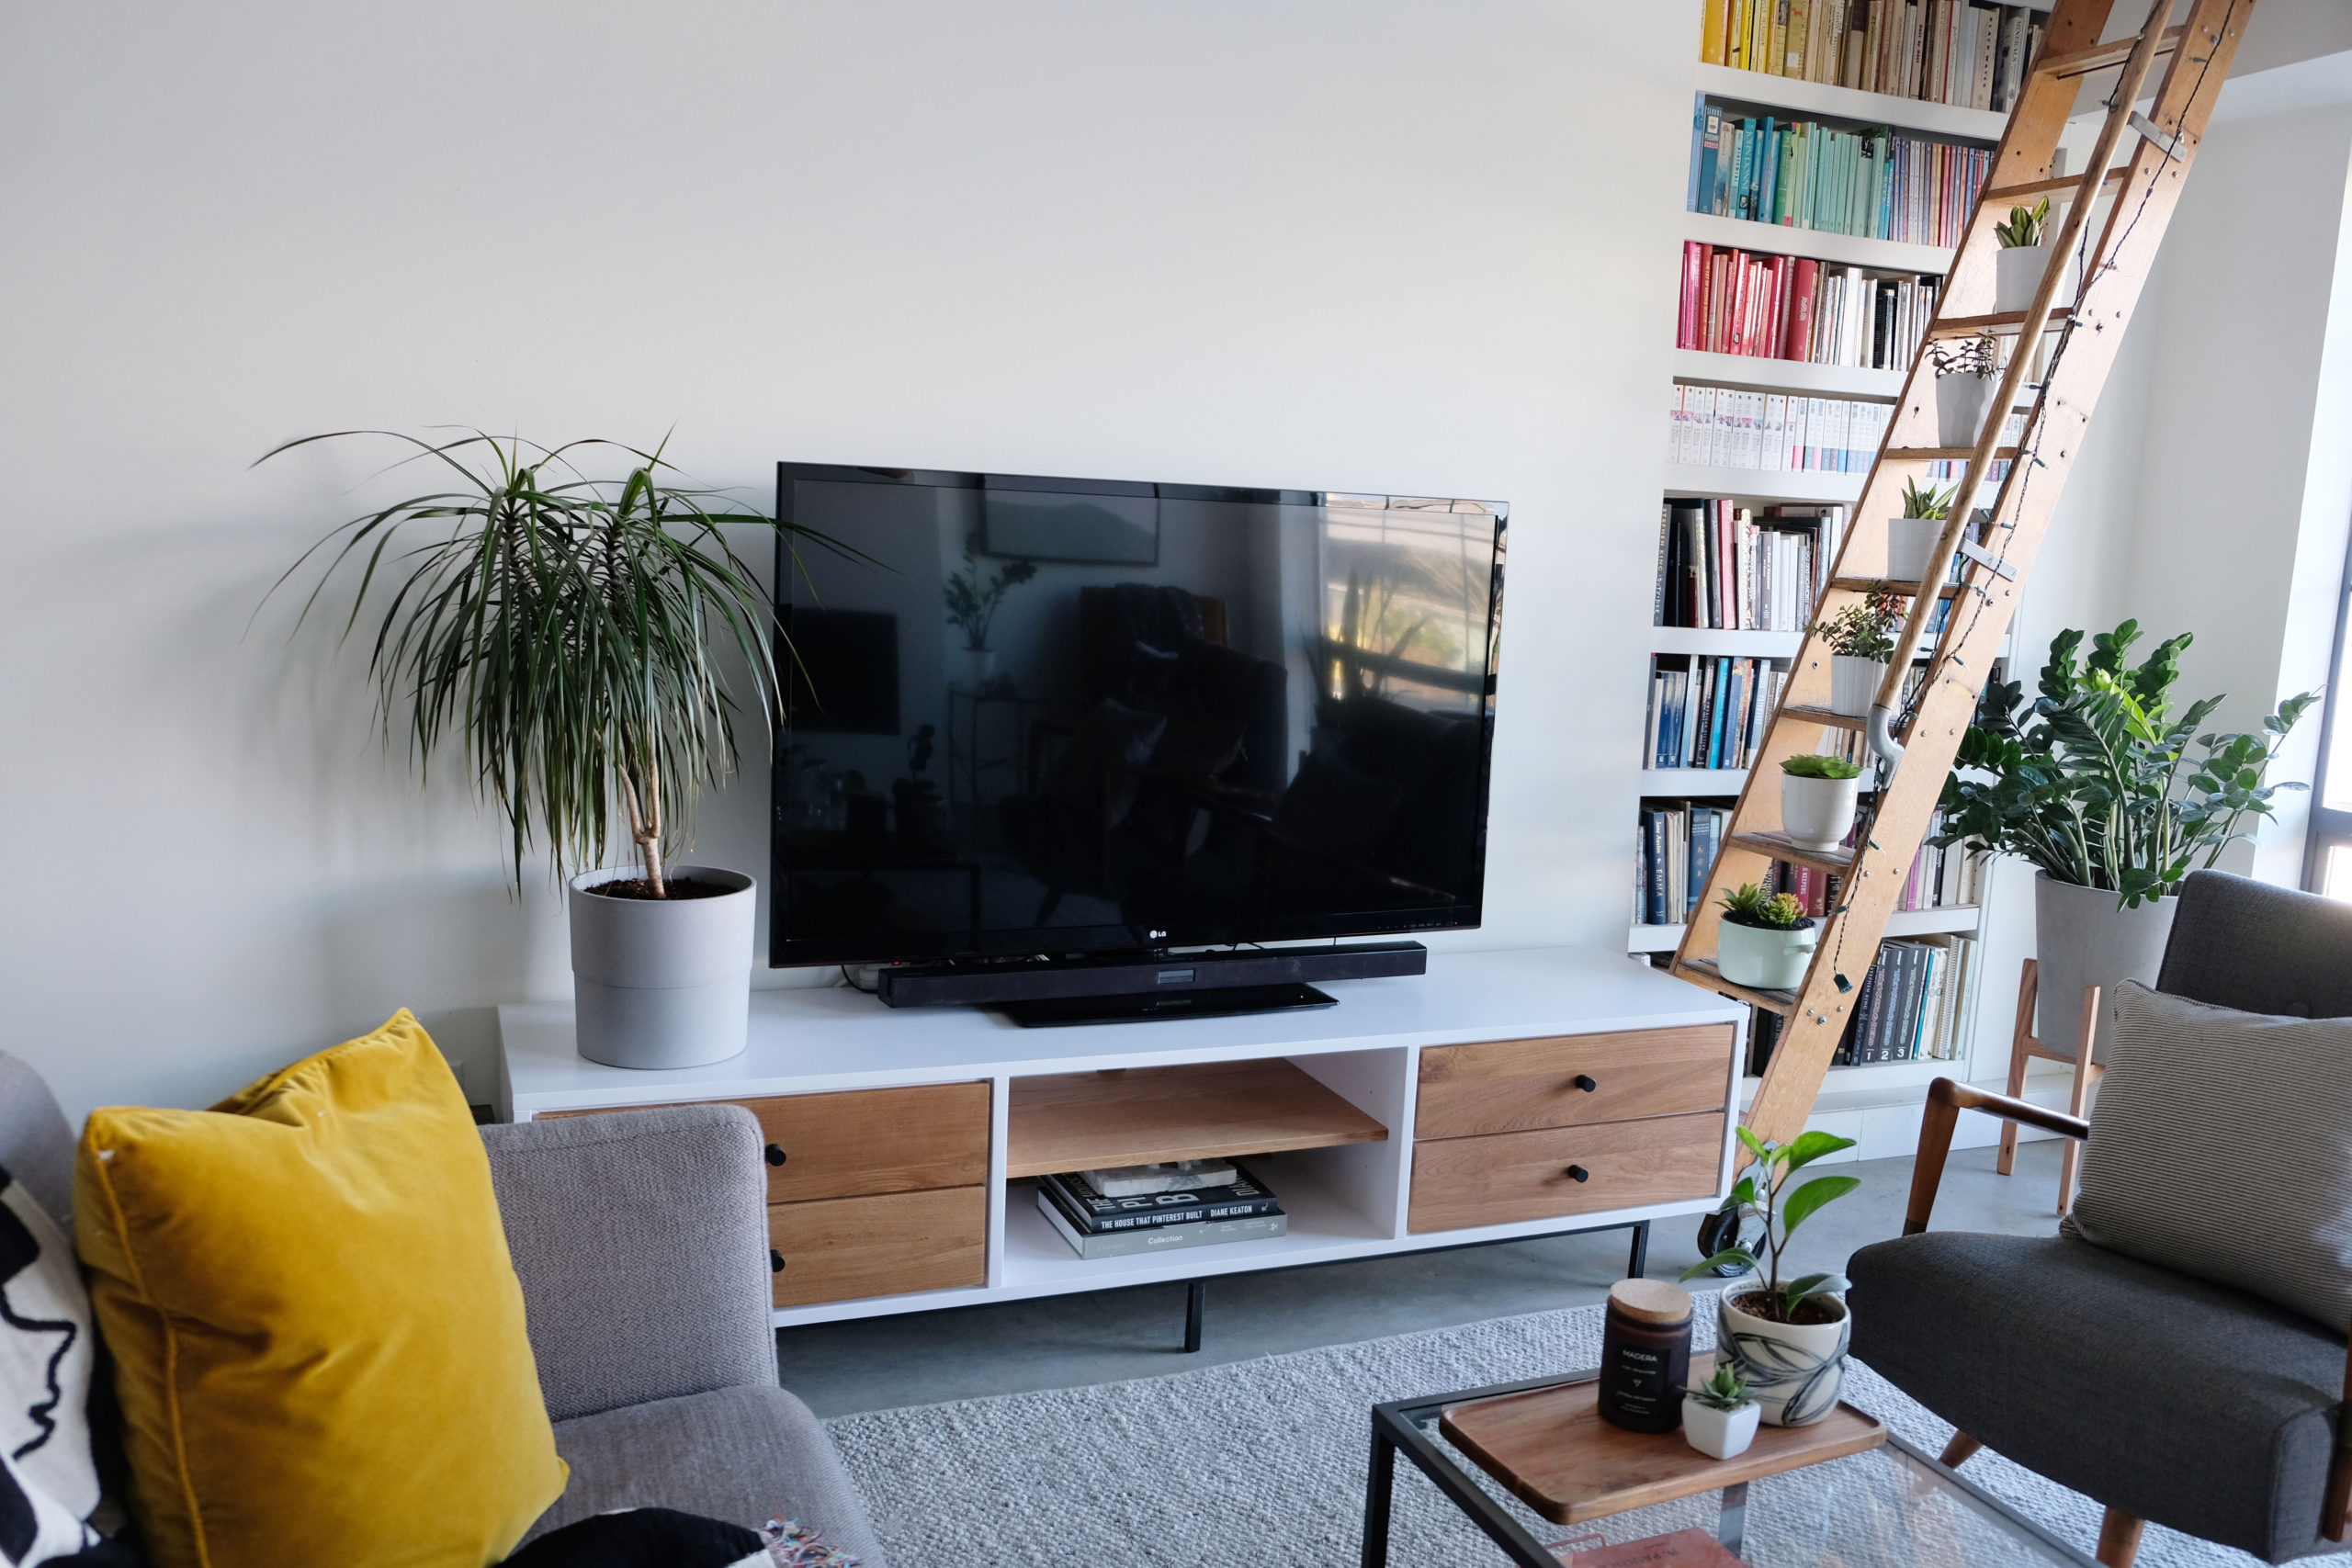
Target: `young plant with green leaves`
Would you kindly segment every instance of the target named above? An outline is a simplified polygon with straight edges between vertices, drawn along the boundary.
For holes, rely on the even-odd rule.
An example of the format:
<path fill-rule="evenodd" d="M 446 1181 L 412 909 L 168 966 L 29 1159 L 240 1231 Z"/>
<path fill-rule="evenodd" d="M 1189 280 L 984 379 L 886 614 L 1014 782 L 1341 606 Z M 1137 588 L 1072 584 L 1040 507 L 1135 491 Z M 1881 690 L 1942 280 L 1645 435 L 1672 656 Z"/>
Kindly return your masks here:
<path fill-rule="evenodd" d="M 1950 487 L 1939 491 L 1933 484 L 1922 489 L 1916 479 L 1907 480 L 1902 502 L 1902 518 L 1945 521 L 1957 487 Z"/>
<path fill-rule="evenodd" d="M 1761 1291 L 1744 1293 L 1737 1300 L 1743 1310 L 1770 1321 L 1793 1324 L 1805 1303 L 1847 1290 L 1849 1282 L 1841 1275 L 1824 1271 L 1783 1280 L 1782 1260 L 1792 1236 L 1807 1217 L 1861 1185 L 1859 1178 L 1850 1175 L 1817 1176 L 1795 1186 L 1796 1173 L 1814 1161 L 1855 1146 L 1855 1141 L 1817 1131 L 1807 1131 L 1787 1145 L 1762 1140 L 1744 1125 L 1735 1129 L 1752 1163 L 1719 1213 L 1735 1220 L 1734 1232 L 1751 1215 L 1762 1221 L 1763 1260 L 1746 1246 L 1731 1246 L 1683 1272 L 1684 1281 L 1732 1268 L 1762 1273 Z"/>
<path fill-rule="evenodd" d="M 1797 929 L 1809 923 L 1802 903 L 1790 894 L 1767 894 L 1758 884 L 1747 884 L 1723 893 L 1724 919 L 1737 924 L 1758 929 L 1781 931 Z"/>
<path fill-rule="evenodd" d="M 994 616 L 1012 590 L 1036 576 L 1037 564 L 1024 559 L 1010 561 L 990 577 L 983 578 L 978 558 L 980 538 L 977 530 L 967 536 L 963 550 L 964 569 L 948 576 L 942 591 L 947 623 L 964 631 L 967 648 L 974 652 L 987 651 Z"/>
<path fill-rule="evenodd" d="M 1873 583 L 1861 599 L 1847 605 L 1829 619 L 1808 627 L 1809 634 L 1825 637 L 1833 654 L 1883 662 L 1891 658 L 1894 648 L 1894 633 L 1902 624 L 1909 600 L 1883 582 Z"/>
<path fill-rule="evenodd" d="M 2007 221 L 1995 224 L 1995 231 L 1999 246 L 2004 249 L 2037 246 L 2042 242 L 2051 208 L 2049 198 L 2046 195 L 2031 209 L 2013 205 Z"/>
<path fill-rule="evenodd" d="M 1740 1372 L 1736 1359 L 1726 1357 L 1718 1362 L 1712 1376 L 1705 1382 L 1688 1390 L 1687 1396 L 1690 1401 L 1706 1407 L 1727 1412 L 1736 1412 L 1751 1403 L 1749 1382 Z"/>
<path fill-rule="evenodd" d="M 1855 779 L 1860 776 L 1861 770 L 1859 765 L 1844 758 L 1822 753 L 1799 753 L 1782 761 L 1781 771 L 1786 776 L 1837 781 Z"/>
<path fill-rule="evenodd" d="M 2034 701 L 2026 704 L 2020 683 L 1990 681 L 1941 794 L 1944 830 L 1930 841 L 1973 852 L 2020 855 L 2059 883 L 2115 891 L 2123 908 L 2174 894 L 2192 870 L 2212 866 L 2252 823 L 2272 814 L 2271 799 L 2278 790 L 2306 788 L 2300 781 L 2266 782 L 2267 770 L 2292 728 L 2320 698 L 2316 691 L 2288 699 L 2262 721 L 2261 734 L 2198 732 L 2223 697 L 2201 698 L 2170 717 L 2170 696 L 2189 633 L 2167 639 L 2136 668 L 2125 663 L 2141 628 L 2129 619 L 2096 637 L 2088 658 L 2076 661 L 2085 633 L 2069 629 L 2053 639 Z"/>
<path fill-rule="evenodd" d="M 340 525 L 300 558 L 277 587 L 329 551 L 301 617 L 346 568 L 360 573 L 342 634 L 347 639 L 376 603 L 369 661 L 383 729 L 404 728 L 422 775 L 447 741 L 458 743 L 478 791 L 495 800 L 509 820 L 516 881 L 533 839 L 544 837 L 559 876 L 604 863 L 617 800 L 644 873 L 644 896 L 668 897 L 663 861 L 690 840 L 699 791 L 734 769 L 738 703 L 722 680 L 719 650 L 730 648 L 749 672 L 744 698 L 765 724 L 779 704 L 771 599 L 722 530 L 738 525 L 771 534 L 797 564 L 798 546 L 812 543 L 860 560 L 870 558 L 818 532 L 730 504 L 718 491 L 668 481 L 677 471 L 662 454 L 595 439 L 550 447 L 474 431 L 439 441 L 384 431 L 342 431 L 288 442 L 257 461 L 322 442 L 380 436 L 414 449 L 392 468 L 421 461 L 439 473 L 447 488 L 389 503 Z M 623 478 L 590 478 L 578 464 L 611 458 Z"/>

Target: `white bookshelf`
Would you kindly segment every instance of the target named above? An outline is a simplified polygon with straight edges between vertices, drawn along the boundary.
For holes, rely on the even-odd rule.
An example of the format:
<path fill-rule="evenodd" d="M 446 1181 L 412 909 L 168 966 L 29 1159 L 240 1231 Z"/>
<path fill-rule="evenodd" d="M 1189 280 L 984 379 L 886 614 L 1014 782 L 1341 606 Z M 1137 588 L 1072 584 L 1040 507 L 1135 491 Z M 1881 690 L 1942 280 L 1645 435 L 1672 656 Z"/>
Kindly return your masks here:
<path fill-rule="evenodd" d="M 1669 626 L 1652 626 L 1650 652 L 1660 654 L 1692 654 L 1708 657 L 1758 657 L 1773 659 L 1792 659 L 1802 646 L 1803 633 Z"/>
<path fill-rule="evenodd" d="M 1948 271 L 1954 253 L 1950 249 L 1711 214 L 1684 212 L 1684 238 L 1717 246 L 1811 258 L 1826 263 L 1910 274 L 1939 275 Z"/>
<path fill-rule="evenodd" d="M 1688 349 L 1674 350 L 1674 374 L 1676 381 L 1753 390 L 1892 402 L 1900 396 L 1905 372 Z"/>
<path fill-rule="evenodd" d="M 1759 502 L 1768 504 L 1785 502 L 1857 503 L 1868 474 L 1802 470 L 1770 470 L 1669 463 L 1666 467 L 1664 492 L 1667 496 Z"/>
<path fill-rule="evenodd" d="M 1696 88 L 1713 98 L 1767 110 L 1794 110 L 1806 117 L 1846 122 L 1841 128 L 1885 125 L 1898 130 L 1941 138 L 1962 138 L 1988 143 L 1997 141 L 2006 128 L 2007 113 L 1965 108 L 1702 62 L 1696 62 Z"/>

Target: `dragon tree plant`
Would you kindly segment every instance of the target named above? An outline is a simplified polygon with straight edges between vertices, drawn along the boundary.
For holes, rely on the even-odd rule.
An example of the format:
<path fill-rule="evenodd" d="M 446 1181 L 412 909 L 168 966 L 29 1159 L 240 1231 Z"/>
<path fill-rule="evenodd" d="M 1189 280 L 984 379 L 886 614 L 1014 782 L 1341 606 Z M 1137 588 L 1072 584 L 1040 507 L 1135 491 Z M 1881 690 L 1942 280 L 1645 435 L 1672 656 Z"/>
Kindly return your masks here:
<path fill-rule="evenodd" d="M 718 655 L 731 647 L 749 672 L 741 705 L 756 709 L 763 729 L 780 705 L 771 599 L 722 530 L 734 524 L 772 533 L 796 564 L 804 543 L 871 559 L 820 532 L 733 505 L 718 491 L 685 483 L 662 453 L 595 439 L 550 447 L 469 430 L 442 441 L 382 431 L 341 431 L 287 442 L 256 462 L 322 442 L 376 436 L 413 448 L 392 468 L 421 462 L 436 470 L 445 488 L 380 506 L 338 525 L 298 559 L 271 592 L 321 557 L 324 562 L 301 610 L 306 620 L 332 581 L 358 572 L 342 637 L 370 627 L 369 669 L 386 738 L 403 728 L 422 775 L 446 743 L 458 742 L 479 793 L 496 801 L 510 825 L 516 880 L 534 838 L 546 840 L 558 877 L 604 862 L 617 805 L 644 874 L 640 897 L 669 897 L 664 861 L 690 840 L 699 792 L 735 768 L 739 701 L 723 682 Z M 580 465 L 603 460 L 622 477 L 591 477 Z"/>

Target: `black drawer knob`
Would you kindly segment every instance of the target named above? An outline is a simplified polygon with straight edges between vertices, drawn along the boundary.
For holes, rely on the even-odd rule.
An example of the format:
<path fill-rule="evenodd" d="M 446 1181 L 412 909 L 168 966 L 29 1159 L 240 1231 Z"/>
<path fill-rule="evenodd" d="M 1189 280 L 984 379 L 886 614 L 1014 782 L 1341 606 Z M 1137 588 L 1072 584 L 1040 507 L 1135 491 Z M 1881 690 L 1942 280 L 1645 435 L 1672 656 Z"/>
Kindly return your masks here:
<path fill-rule="evenodd" d="M 778 1251 L 771 1249 L 770 1257 L 771 1273 L 783 1271 L 786 1266 L 786 1260 Z"/>
<path fill-rule="evenodd" d="M 765 1145 L 764 1156 L 767 1163 L 773 1167 L 783 1167 L 786 1162 L 787 1155 L 778 1145 L 772 1143 Z"/>
<path fill-rule="evenodd" d="M 1569 1165 L 1565 1173 L 1572 1179 L 1579 1183 L 1588 1181 L 1590 1174 L 1587 1168 L 1579 1165 Z"/>
<path fill-rule="evenodd" d="M 1578 1074 L 1572 1081 L 1573 1087 L 1584 1092 L 1595 1092 L 1598 1088 L 1597 1080 L 1589 1074 Z"/>

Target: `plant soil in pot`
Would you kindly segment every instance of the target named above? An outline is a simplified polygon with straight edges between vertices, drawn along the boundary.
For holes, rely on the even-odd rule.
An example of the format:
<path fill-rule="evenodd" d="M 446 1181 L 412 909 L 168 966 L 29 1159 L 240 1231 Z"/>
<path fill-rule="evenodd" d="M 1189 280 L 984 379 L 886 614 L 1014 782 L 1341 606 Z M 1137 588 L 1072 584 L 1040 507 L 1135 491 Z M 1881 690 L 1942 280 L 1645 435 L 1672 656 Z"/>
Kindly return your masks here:
<path fill-rule="evenodd" d="M 1860 767 L 1842 758 L 1817 754 L 1799 754 L 1782 762 L 1781 796 L 1782 831 L 1802 847 L 1830 852 L 1843 847 L 1854 822 L 1859 797 Z"/>
<path fill-rule="evenodd" d="M 568 898 L 575 990 L 577 1047 L 583 1057 L 611 1066 L 649 1070 L 673 1070 L 720 1062 L 741 1053 L 746 1044 L 755 896 L 752 878 L 717 867 L 673 867 L 663 879 L 669 897 L 654 898 L 637 867 L 621 867 L 589 873 L 571 879 Z"/>
<path fill-rule="evenodd" d="M 1768 895 L 1752 883 L 1723 894 L 1724 912 L 1717 928 L 1717 968 L 1724 981 L 1758 989 L 1792 990 L 1801 986 L 1819 936 L 1817 923 L 1804 914 L 1801 904 L 1788 894 Z"/>

